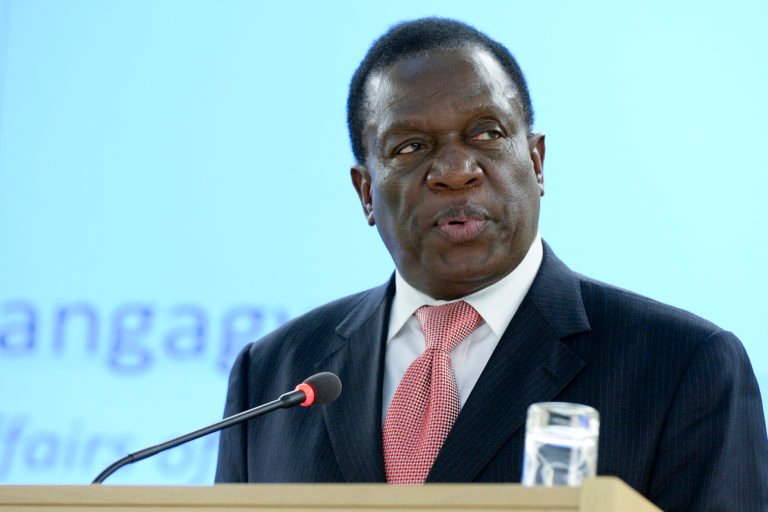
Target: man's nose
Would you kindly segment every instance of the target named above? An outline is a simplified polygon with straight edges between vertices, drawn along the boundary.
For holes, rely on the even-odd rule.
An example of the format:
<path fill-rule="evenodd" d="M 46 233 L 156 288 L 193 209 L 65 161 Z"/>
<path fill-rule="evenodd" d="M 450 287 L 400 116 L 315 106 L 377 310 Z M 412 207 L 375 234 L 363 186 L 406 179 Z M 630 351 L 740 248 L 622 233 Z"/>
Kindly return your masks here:
<path fill-rule="evenodd" d="M 457 144 L 449 144 L 439 150 L 432 160 L 427 178 L 427 183 L 430 189 L 437 191 L 460 190 L 478 186 L 484 181 L 484 173 L 469 151 Z"/>

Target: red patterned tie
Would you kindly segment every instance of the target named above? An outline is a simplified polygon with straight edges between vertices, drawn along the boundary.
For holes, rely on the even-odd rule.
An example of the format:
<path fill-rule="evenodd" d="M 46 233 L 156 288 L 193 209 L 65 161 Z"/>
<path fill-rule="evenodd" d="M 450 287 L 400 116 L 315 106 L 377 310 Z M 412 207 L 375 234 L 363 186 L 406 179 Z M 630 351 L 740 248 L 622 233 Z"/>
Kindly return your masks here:
<path fill-rule="evenodd" d="M 421 324 L 426 340 L 426 350 L 411 363 L 396 389 L 383 426 L 383 443 L 385 468 L 388 484 L 419 484 L 424 483 L 441 447 L 460 411 L 459 395 L 449 353 L 482 323 L 482 319 L 475 309 L 463 301 L 435 307 L 423 306 L 414 313 Z"/>

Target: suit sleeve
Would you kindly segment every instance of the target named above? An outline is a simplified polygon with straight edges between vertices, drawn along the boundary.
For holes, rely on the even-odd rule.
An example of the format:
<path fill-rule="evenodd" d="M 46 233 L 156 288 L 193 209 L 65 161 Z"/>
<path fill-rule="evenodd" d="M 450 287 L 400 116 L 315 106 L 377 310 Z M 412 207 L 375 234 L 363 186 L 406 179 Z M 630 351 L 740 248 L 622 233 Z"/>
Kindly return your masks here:
<path fill-rule="evenodd" d="M 768 442 L 760 393 L 752 368 L 741 342 L 731 333 L 721 331 L 712 335 L 697 348 L 681 380 L 667 419 L 659 445 L 650 488 L 650 499 L 665 511 L 727 511 L 768 510 Z"/>
<path fill-rule="evenodd" d="M 247 468 L 247 432 L 244 422 L 220 431 L 218 458 L 215 479 L 215 483 L 235 483 L 248 481 Z M 249 364 L 248 345 L 237 357 L 230 374 L 224 412 L 224 418 L 233 415 L 247 409 L 248 384 L 247 379 Z"/>

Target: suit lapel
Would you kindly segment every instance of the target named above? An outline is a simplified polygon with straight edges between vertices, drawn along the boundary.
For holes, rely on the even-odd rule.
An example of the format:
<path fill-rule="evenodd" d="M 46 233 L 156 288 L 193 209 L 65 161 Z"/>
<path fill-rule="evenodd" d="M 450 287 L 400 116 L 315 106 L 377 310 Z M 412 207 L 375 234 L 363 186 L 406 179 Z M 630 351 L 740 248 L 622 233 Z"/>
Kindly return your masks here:
<path fill-rule="evenodd" d="M 584 362 L 568 348 L 562 338 L 590 330 L 581 299 L 579 283 L 575 275 L 562 264 L 545 244 L 544 258 L 537 277 L 500 341 L 460 414 L 428 476 L 427 482 L 472 481 L 511 437 L 525 425 L 527 407 L 532 403 L 552 400 L 583 368 Z"/>
<path fill-rule="evenodd" d="M 375 289 L 359 303 L 336 328 L 337 342 L 331 354 L 316 365 L 318 370 L 323 369 L 337 373 L 343 385 L 342 395 L 336 401 L 323 407 L 324 418 L 337 461 L 346 481 L 351 482 L 385 482 L 381 441 L 381 404 L 384 358 L 384 343 L 394 285 L 393 280 L 387 285 Z"/>

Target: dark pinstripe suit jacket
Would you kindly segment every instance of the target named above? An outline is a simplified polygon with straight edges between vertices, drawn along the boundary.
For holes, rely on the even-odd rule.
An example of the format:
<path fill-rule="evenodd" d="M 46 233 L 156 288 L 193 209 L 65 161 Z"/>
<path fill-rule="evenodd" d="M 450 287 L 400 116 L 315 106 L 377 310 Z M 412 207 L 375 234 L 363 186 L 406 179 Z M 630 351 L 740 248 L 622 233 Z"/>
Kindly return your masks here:
<path fill-rule="evenodd" d="M 768 444 L 759 390 L 744 348 L 735 336 L 691 314 L 581 276 L 570 271 L 546 246 L 540 271 L 463 408 L 427 479 L 432 482 L 519 482 L 521 475 L 526 409 L 530 403 L 553 400 L 583 403 L 595 407 L 601 414 L 598 474 L 616 475 L 666 510 L 768 510 Z M 385 337 L 394 284 L 386 285 L 327 304 L 291 322 L 243 350 L 232 369 L 225 411 L 226 416 L 273 399 L 316 371 L 335 371 L 344 383 L 341 398 L 328 406 L 282 410 L 222 432 L 216 482 L 384 482 L 381 442 L 381 403 Z"/>

